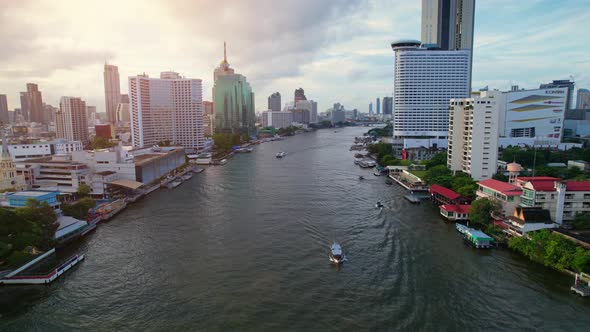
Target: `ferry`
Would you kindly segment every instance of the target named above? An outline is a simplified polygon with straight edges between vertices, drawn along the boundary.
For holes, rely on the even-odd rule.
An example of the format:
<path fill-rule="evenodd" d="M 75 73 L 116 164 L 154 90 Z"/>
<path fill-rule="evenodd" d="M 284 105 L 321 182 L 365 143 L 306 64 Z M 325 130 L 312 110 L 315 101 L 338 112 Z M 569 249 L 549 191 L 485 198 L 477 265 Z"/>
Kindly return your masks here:
<path fill-rule="evenodd" d="M 345 259 L 345 257 L 341 247 L 338 243 L 334 242 L 331 247 L 330 250 L 329 258 L 332 263 L 338 264 L 342 264 Z"/>
<path fill-rule="evenodd" d="M 276 154 L 276 158 L 282 158 L 287 155 L 286 154 L 286 153 L 282 151 Z"/>

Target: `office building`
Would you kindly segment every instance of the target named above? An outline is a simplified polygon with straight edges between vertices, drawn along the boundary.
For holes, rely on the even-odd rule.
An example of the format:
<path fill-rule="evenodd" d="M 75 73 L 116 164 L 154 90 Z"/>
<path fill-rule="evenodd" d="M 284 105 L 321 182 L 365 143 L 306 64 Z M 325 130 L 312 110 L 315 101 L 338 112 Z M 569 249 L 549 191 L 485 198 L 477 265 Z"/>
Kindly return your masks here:
<path fill-rule="evenodd" d="M 120 103 L 117 105 L 116 114 L 116 118 L 117 122 L 130 122 L 130 118 L 129 103 Z"/>
<path fill-rule="evenodd" d="M 304 89 L 302 88 L 298 88 L 300 89 L 296 89 L 294 95 L 294 101 L 295 105 L 298 101 L 304 100 L 307 100 L 306 95 L 305 97 Z"/>
<path fill-rule="evenodd" d="M 149 78 L 146 74 L 129 77 L 129 85 L 132 145 L 137 148 L 153 146 L 165 141 L 193 150 L 199 150 L 204 148 L 202 95 L 202 81 L 198 79 L 180 78 L 180 75 L 167 72 L 161 76 L 175 78 Z"/>
<path fill-rule="evenodd" d="M 566 112 L 564 122 L 564 136 L 569 137 L 582 136 L 580 137 L 590 136 L 590 109 L 574 109 Z"/>
<path fill-rule="evenodd" d="M 380 99 L 381 98 L 377 97 L 376 102 L 376 114 L 379 115 L 381 114 L 381 110 L 380 108 L 381 106 Z"/>
<path fill-rule="evenodd" d="M 565 105 L 565 110 L 573 109 L 575 107 L 574 102 L 574 92 L 575 82 L 568 80 L 554 80 L 550 83 L 540 84 L 540 89 L 546 89 L 567 88 L 566 96 Z"/>
<path fill-rule="evenodd" d="M 304 109 L 309 111 L 309 122 L 306 123 L 317 123 L 317 104 L 315 101 L 311 100 L 300 100 L 295 103 L 295 109 Z"/>
<path fill-rule="evenodd" d="M 392 113 L 392 109 L 393 97 L 383 97 L 382 106 L 383 114 L 386 115 L 391 115 Z"/>
<path fill-rule="evenodd" d="M 116 121 L 116 112 L 117 106 L 121 97 L 120 90 L 120 80 L 117 66 L 111 65 L 105 63 L 104 68 L 104 73 L 105 103 L 105 109 L 107 116 L 108 121 L 114 124 Z"/>
<path fill-rule="evenodd" d="M 107 140 L 112 139 L 115 137 L 114 125 L 110 124 L 99 124 L 95 125 L 95 133 L 97 137 L 101 137 L 107 139 Z"/>
<path fill-rule="evenodd" d="M 277 112 L 281 111 L 281 96 L 279 92 L 275 92 L 268 97 L 268 109 L 272 111 Z"/>
<path fill-rule="evenodd" d="M 8 111 L 7 96 L 3 94 L 0 94 L 0 126 L 3 126 L 10 123 L 9 115 Z"/>
<path fill-rule="evenodd" d="M 403 149 L 411 148 L 444 148 L 447 144 L 449 113 L 449 100 L 455 98 L 469 98 L 469 82 L 470 50 L 443 50 L 421 47 L 420 41 L 403 40 L 391 44 L 392 48 L 395 53 L 394 72 L 393 118 L 394 154 L 400 159 Z"/>
<path fill-rule="evenodd" d="M 286 111 L 285 112 L 281 111 L 273 111 L 269 110 L 269 111 L 262 112 L 262 121 L 263 127 L 273 127 L 276 129 L 289 127 L 294 121 L 294 112 Z M 302 114 L 296 113 L 300 116 Z"/>
<path fill-rule="evenodd" d="M 58 108 L 48 104 L 44 103 L 43 104 L 43 116 L 44 122 L 42 123 L 54 123 L 56 114 L 59 109 Z"/>
<path fill-rule="evenodd" d="M 299 109 L 295 109 L 290 111 L 291 112 L 293 117 L 293 121 L 292 122 L 300 124 L 309 124 L 311 119 L 311 111 L 308 109 Z"/>
<path fill-rule="evenodd" d="M 372 115 L 373 113 L 373 104 L 371 101 L 369 104 L 369 115 Z"/>
<path fill-rule="evenodd" d="M 586 89 L 578 89 L 577 94 L 576 109 L 590 109 L 590 90 Z"/>
<path fill-rule="evenodd" d="M 81 141 L 84 145 L 88 143 L 88 126 L 86 110 L 86 104 L 82 99 L 74 97 L 62 97 L 60 100 L 60 109 L 56 115 L 56 138 L 63 138 L 70 141 Z"/>
<path fill-rule="evenodd" d="M 527 90 L 521 90 L 514 86 L 511 91 L 503 92 L 502 97 L 499 127 L 499 133 L 500 137 L 513 138 L 535 138 L 536 144 L 545 144 L 560 143 L 563 129 L 564 115 L 566 111 L 567 88 L 547 88 Z"/>
<path fill-rule="evenodd" d="M 41 93 L 38 89 L 38 85 L 33 83 L 26 83 L 27 92 L 20 92 L 21 106 L 21 112 L 25 121 L 41 123 L 44 123 L 44 116 L 43 112 L 44 110 Z"/>
<path fill-rule="evenodd" d="M 335 103 L 332 108 L 330 121 L 333 124 L 344 122 L 346 121 L 346 112 L 344 106 L 339 103 Z"/>
<path fill-rule="evenodd" d="M 475 98 L 451 99 L 449 109 L 448 161 L 447 166 L 454 172 L 459 171 L 469 174 L 473 179 L 479 181 L 491 178 L 496 171 L 498 155 L 498 125 L 502 92 L 497 91 L 488 91 Z"/>

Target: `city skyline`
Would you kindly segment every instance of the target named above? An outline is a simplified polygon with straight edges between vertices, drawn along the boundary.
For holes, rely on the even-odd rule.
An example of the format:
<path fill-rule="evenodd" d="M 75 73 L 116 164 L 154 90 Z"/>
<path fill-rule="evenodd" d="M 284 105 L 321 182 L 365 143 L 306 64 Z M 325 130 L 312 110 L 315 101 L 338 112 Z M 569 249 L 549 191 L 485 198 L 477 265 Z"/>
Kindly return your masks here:
<path fill-rule="evenodd" d="M 392 96 L 393 58 L 389 48 L 390 41 L 402 38 L 420 39 L 420 1 L 389 4 L 385 1 L 365 2 L 350 0 L 339 4 L 286 1 L 277 9 L 264 0 L 248 6 L 238 1 L 228 1 L 222 10 L 208 10 L 216 5 L 211 2 L 199 4 L 204 10 L 193 10 L 195 5 L 181 1 L 140 6 L 132 2 L 118 4 L 116 13 L 108 10 L 116 3 L 111 1 L 83 5 L 70 1 L 55 3 L 44 1 L 29 1 L 7 4 L 0 10 L 6 19 L 1 23 L 0 36 L 5 42 L 5 54 L 1 58 L 0 93 L 7 95 L 9 109 L 19 108 L 18 94 L 26 83 L 37 83 L 47 103 L 56 106 L 63 95 L 78 95 L 90 105 L 96 105 L 99 112 L 105 111 L 102 75 L 105 60 L 119 67 L 123 93 L 127 93 L 126 78 L 145 72 L 153 76 L 169 68 L 203 80 L 203 96 L 209 96 L 212 86 L 211 71 L 218 65 L 224 39 L 227 43 L 232 65 L 248 77 L 257 96 L 267 96 L 276 91 L 288 92 L 300 87 L 313 92 L 312 99 L 320 101 L 319 110 L 324 111 L 336 100 L 365 112 L 368 96 Z M 576 89 L 590 86 L 590 63 L 586 59 L 584 46 L 567 37 L 575 33 L 590 16 L 586 11 L 579 11 L 582 1 L 571 1 L 566 7 L 547 1 L 529 1 L 518 3 L 480 0 L 476 5 L 473 90 L 486 86 L 507 91 L 512 84 L 531 89 L 555 79 L 568 79 L 572 74 L 576 81 Z M 130 24 L 126 14 L 132 9 L 139 11 L 138 20 Z M 71 17 L 68 13 L 89 10 L 98 15 Z M 266 98 L 258 98 L 255 111 L 266 110 Z M 533 23 L 544 19 L 546 23 L 542 35 Z M 167 47 L 149 46 L 152 38 L 160 39 Z M 130 26 L 122 31 L 103 29 L 102 26 Z M 500 5 L 504 9 L 501 17 L 489 14 Z M 305 22 L 289 20 L 298 13 L 304 14 Z M 265 25 L 256 23 L 258 16 L 270 17 Z M 222 27 L 210 28 L 219 22 L 224 23 Z M 23 20 L 24 17 L 40 18 Z"/>

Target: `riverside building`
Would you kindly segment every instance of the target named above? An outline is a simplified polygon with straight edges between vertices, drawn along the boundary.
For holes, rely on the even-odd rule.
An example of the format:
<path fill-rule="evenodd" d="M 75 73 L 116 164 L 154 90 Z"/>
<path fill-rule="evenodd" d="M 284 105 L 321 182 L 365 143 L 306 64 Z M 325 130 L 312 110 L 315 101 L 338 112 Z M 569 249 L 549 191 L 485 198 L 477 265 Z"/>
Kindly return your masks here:
<path fill-rule="evenodd" d="M 390 45 L 395 53 L 394 72 L 393 119 L 393 146 L 396 157 L 401 158 L 404 149 L 413 148 L 443 148 L 447 146 L 449 123 L 449 100 L 455 98 L 469 98 L 469 82 L 470 50 L 443 50 L 421 46 L 420 41 L 410 40 L 401 40 Z"/>
<path fill-rule="evenodd" d="M 461 171 L 470 175 L 474 179 L 478 181 L 491 178 L 496 171 L 498 152 L 498 124 L 500 108 L 501 91 L 485 91 L 477 98 L 450 99 L 448 150 L 448 157 L 447 166 L 453 171 Z"/>

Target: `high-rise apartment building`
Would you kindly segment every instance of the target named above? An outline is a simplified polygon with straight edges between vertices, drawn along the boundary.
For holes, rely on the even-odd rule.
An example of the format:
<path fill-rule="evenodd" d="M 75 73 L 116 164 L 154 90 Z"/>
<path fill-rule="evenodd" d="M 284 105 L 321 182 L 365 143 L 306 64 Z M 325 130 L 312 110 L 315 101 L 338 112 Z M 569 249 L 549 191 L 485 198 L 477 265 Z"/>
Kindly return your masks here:
<path fill-rule="evenodd" d="M 75 97 L 61 97 L 60 102 L 60 109 L 56 114 L 56 138 L 64 138 L 70 141 L 80 141 L 86 145 L 89 141 L 86 104 L 82 99 Z"/>
<path fill-rule="evenodd" d="M 383 97 L 382 106 L 383 114 L 386 115 L 391 115 L 392 113 L 392 107 L 393 97 Z"/>
<path fill-rule="evenodd" d="M 540 84 L 540 89 L 566 88 L 567 90 L 565 105 L 566 105 L 565 110 L 569 110 L 574 108 L 574 92 L 575 82 L 568 80 L 554 80 L 550 83 Z"/>
<path fill-rule="evenodd" d="M 298 101 L 304 100 L 307 100 L 306 95 L 305 97 L 304 89 L 302 88 L 298 88 L 300 89 L 296 89 L 294 95 L 294 101 L 295 105 Z"/>
<path fill-rule="evenodd" d="M 41 123 L 44 123 L 44 110 L 41 92 L 38 89 L 38 85 L 33 83 L 26 83 L 27 92 L 20 92 L 21 106 L 21 111 L 26 121 Z"/>
<path fill-rule="evenodd" d="M 279 92 L 275 92 L 268 97 L 268 109 L 273 111 L 277 112 L 281 111 L 281 96 Z"/>
<path fill-rule="evenodd" d="M 474 179 L 478 181 L 491 178 L 496 171 L 498 152 L 498 126 L 502 94 L 498 91 L 485 91 L 478 97 L 473 98 L 451 99 L 449 107 L 448 159 L 447 164 L 452 171 L 459 171 L 469 174 Z"/>
<path fill-rule="evenodd" d="M 3 94 L 0 94 L 0 127 L 10 123 L 9 118 L 8 107 L 7 100 L 7 96 Z"/>
<path fill-rule="evenodd" d="M 310 100 L 312 107 L 310 118 L 310 123 L 318 123 L 318 117 L 317 106 L 317 102 L 313 100 Z"/>
<path fill-rule="evenodd" d="M 590 109 L 590 90 L 586 89 L 578 89 L 577 94 L 576 110 L 577 109 Z"/>
<path fill-rule="evenodd" d="M 111 65 L 105 63 L 104 68 L 104 77 L 105 99 L 105 109 L 107 116 L 108 121 L 112 123 L 116 123 L 116 112 L 117 106 L 121 97 L 120 90 L 120 79 L 117 66 Z"/>
<path fill-rule="evenodd" d="M 153 146 L 164 140 L 191 150 L 198 150 L 204 147 L 203 129 L 202 84 L 201 79 L 177 78 L 149 78 L 146 74 L 129 77 L 129 87 L 131 122 L 131 134 L 133 147 Z M 181 77 L 166 72 L 162 77 Z"/>
<path fill-rule="evenodd" d="M 420 41 L 404 40 L 391 44 L 392 48 L 395 53 L 394 70 L 393 121 L 394 151 L 397 157 L 401 156 L 403 148 L 441 148 L 446 147 L 447 143 L 449 112 L 449 100 L 455 98 L 469 98 L 469 82 L 470 50 L 444 50 L 421 47 Z"/>

